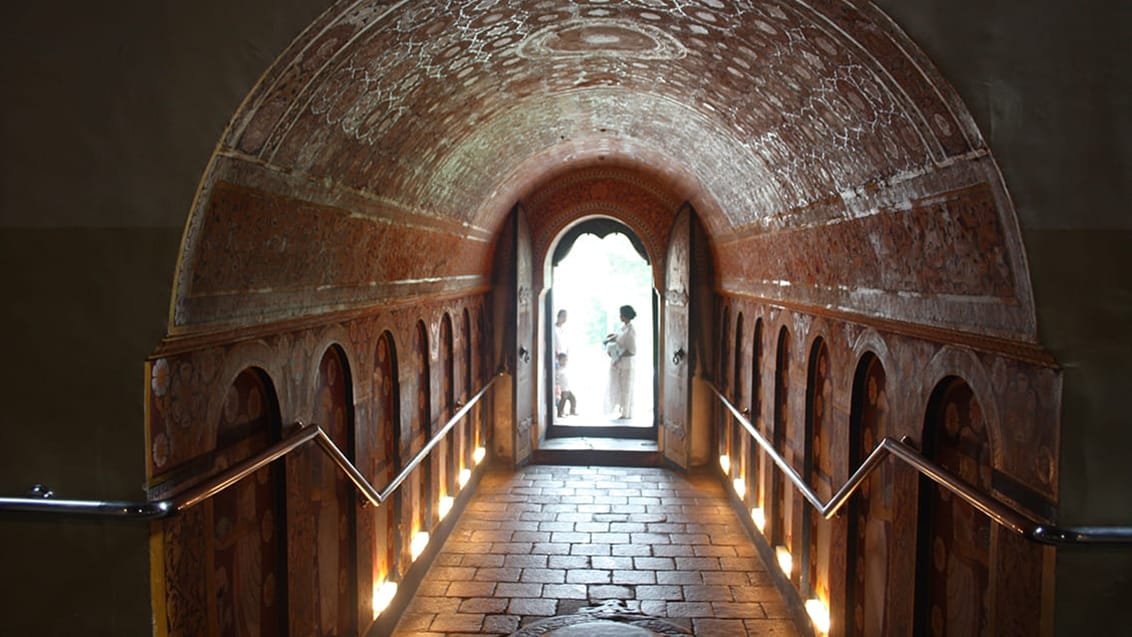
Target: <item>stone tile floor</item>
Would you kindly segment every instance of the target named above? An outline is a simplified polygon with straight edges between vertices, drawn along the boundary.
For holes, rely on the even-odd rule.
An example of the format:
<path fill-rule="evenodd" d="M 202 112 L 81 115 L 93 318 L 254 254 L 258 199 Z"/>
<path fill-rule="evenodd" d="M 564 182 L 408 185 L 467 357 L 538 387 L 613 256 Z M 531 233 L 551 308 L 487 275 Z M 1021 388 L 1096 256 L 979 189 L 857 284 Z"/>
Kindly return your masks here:
<path fill-rule="evenodd" d="M 685 476 L 659 468 L 535 466 L 513 472 L 494 470 L 484 476 L 478 489 L 393 632 L 396 637 L 472 635 L 507 635 L 525 625 L 550 616 L 571 614 L 607 600 L 621 600 L 629 610 L 659 617 L 705 637 L 760 635 L 799 635 L 782 599 L 715 477 Z"/>

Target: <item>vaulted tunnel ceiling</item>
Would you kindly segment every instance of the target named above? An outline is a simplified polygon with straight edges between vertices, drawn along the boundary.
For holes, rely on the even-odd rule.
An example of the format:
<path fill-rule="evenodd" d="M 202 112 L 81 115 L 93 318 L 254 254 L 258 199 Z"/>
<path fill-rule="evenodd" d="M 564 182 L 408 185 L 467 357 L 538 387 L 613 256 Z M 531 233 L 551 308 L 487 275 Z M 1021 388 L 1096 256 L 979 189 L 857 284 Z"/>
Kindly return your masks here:
<path fill-rule="evenodd" d="M 964 107 L 909 40 L 873 5 L 858 1 L 504 0 L 497 2 L 339 2 L 285 51 L 235 116 L 205 177 L 186 232 L 172 319 L 174 329 L 268 321 L 371 304 L 406 293 L 443 293 L 485 285 L 495 237 L 515 202 L 558 190 L 553 180 L 588 170 L 596 181 L 627 180 L 667 201 L 690 201 L 702 218 L 719 260 L 720 287 L 831 309 L 1026 340 L 1033 339 L 1032 301 L 1014 215 L 995 166 Z M 546 202 L 529 207 L 534 234 L 552 222 L 540 215 L 572 206 Z M 655 219 L 651 231 L 662 246 L 668 228 Z"/>

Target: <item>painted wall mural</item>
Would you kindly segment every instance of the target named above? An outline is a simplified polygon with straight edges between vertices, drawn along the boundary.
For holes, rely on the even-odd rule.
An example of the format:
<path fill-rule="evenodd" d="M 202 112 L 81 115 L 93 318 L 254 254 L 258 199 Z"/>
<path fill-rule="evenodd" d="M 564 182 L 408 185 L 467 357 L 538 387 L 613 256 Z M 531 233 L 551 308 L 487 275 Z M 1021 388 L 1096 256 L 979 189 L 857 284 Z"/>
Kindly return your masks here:
<path fill-rule="evenodd" d="M 393 207 L 377 207 L 371 202 L 340 198 L 327 202 L 295 185 L 278 183 L 242 185 L 221 181 L 212 188 L 206 223 L 200 228 L 200 252 L 191 276 L 181 287 L 180 311 L 186 319 L 198 324 L 224 323 L 247 324 L 290 319 L 307 314 L 323 314 L 354 306 L 362 297 L 372 304 L 388 304 L 408 294 L 467 294 L 487 285 L 483 250 L 491 247 L 486 234 L 470 235 L 465 229 L 438 221 L 419 221 Z M 335 246 L 352 245 L 348 253 L 337 250 Z"/>
<path fill-rule="evenodd" d="M 1033 343 L 1036 323 L 1021 238 L 999 171 L 966 109 L 927 58 L 870 3 L 794 1 L 648 5 L 630 1 L 546 4 L 537 0 L 410 5 L 368 0 L 325 14 L 292 44 L 242 105 L 211 163 L 186 229 L 185 252 L 178 268 L 172 330 L 253 324 L 378 305 L 409 287 L 421 294 L 475 294 L 486 287 L 494 241 L 516 200 L 529 209 L 537 261 L 561 228 L 588 214 L 613 214 L 632 226 L 655 256 L 664 248 L 673 213 L 687 200 L 698 211 L 713 245 L 724 291 Z"/>
<path fill-rule="evenodd" d="M 379 490 L 391 481 L 410 449 L 421 447 L 425 432 L 447 417 L 427 401 L 418 409 L 418 391 L 441 379 L 418 373 L 419 358 L 411 355 L 408 364 L 397 365 L 396 351 L 413 351 L 419 324 L 439 328 L 444 316 L 483 313 L 483 296 L 428 301 L 315 324 L 287 323 L 267 333 L 167 341 L 150 360 L 147 416 L 150 498 L 165 498 L 259 451 L 290 431 L 293 421 L 318 423 Z M 408 553 L 411 529 L 431 530 L 434 522 L 430 505 L 440 496 L 435 479 L 377 509 L 361 508 L 353 487 L 315 448 L 308 448 L 263 470 L 200 506 L 154 524 L 153 562 L 158 629 L 160 635 L 278 635 L 286 625 L 292 634 L 329 635 L 367 629 L 375 619 L 370 605 L 375 585 L 402 578 L 411 563 Z M 471 458 L 474 421 L 467 418 L 453 454 Z M 473 350 L 472 359 L 460 362 L 480 370 L 494 367 L 481 357 L 489 350 Z M 413 406 L 407 416 L 399 412 L 402 403 Z M 399 435 L 414 446 L 399 447 Z"/>
<path fill-rule="evenodd" d="M 902 202 L 852 222 L 818 222 L 775 231 L 753 233 L 720 242 L 720 260 L 725 266 L 724 287 L 771 298 L 779 295 L 782 282 L 807 281 L 804 289 L 791 291 L 795 302 L 823 306 L 834 304 L 864 312 L 866 308 L 858 302 L 846 304 L 838 300 L 848 288 L 860 299 L 869 298 L 868 312 L 871 316 L 894 318 L 910 316 L 912 303 L 936 307 L 936 316 L 927 323 L 1002 336 L 1016 335 L 1024 317 L 1017 313 L 1013 300 L 1018 295 L 1016 273 L 1007 256 L 1005 233 L 994 213 L 997 204 L 993 190 L 986 183 L 918 201 Z M 900 256 L 914 252 L 915 258 Z"/>
<path fill-rule="evenodd" d="M 785 161 L 720 166 L 719 181 L 738 176 L 748 167 L 782 189 L 778 197 L 804 201 L 811 191 L 837 192 L 855 184 L 853 167 L 878 163 L 894 174 L 945 155 L 964 153 L 980 141 L 969 122 L 953 114 L 950 94 L 932 84 L 939 79 L 911 59 L 907 45 L 868 10 L 845 4 L 809 6 L 794 2 L 710 4 L 692 8 L 652 6 L 644 8 L 633 2 L 549 6 L 530 0 L 513 0 L 488 6 L 460 4 L 391 10 L 386 2 L 359 2 L 349 13 L 327 17 L 296 42 L 238 118 L 225 145 L 270 163 L 323 175 L 330 164 L 354 167 L 343 176 L 349 188 L 363 191 L 380 182 L 402 197 L 414 186 L 403 177 L 390 179 L 390 159 L 404 154 L 429 126 L 450 131 L 467 124 L 459 111 L 473 104 L 481 127 L 498 135 L 510 103 L 529 99 L 536 80 L 549 95 L 565 96 L 581 83 L 646 89 L 666 95 L 674 87 L 702 86 L 702 104 L 689 109 L 694 119 L 719 118 L 750 134 L 761 156 Z M 484 192 L 483 153 L 492 145 L 454 136 L 432 152 L 430 174 L 461 180 L 473 192 Z M 518 132 L 546 140 L 522 140 L 525 148 L 550 147 L 552 139 L 569 132 L 573 116 L 552 127 L 519 127 Z M 669 129 L 673 154 L 696 137 L 686 125 Z M 736 216 L 755 207 L 736 200 L 724 207 Z M 821 152 L 812 149 L 814 138 L 840 141 Z M 451 184 L 432 186 L 442 208 Z M 868 157 L 869 162 L 830 160 L 842 154 Z M 714 131 L 700 131 L 700 141 L 717 142 Z M 782 204 L 762 207 L 777 210 L 796 207 Z M 820 162 L 838 169 L 816 170 Z M 658 70 L 669 80 L 657 84 Z M 873 56 L 857 53 L 862 44 Z"/>
<path fill-rule="evenodd" d="M 742 363 L 769 382 L 753 383 L 759 398 L 752 396 L 752 422 L 772 423 L 766 433 L 800 474 L 809 469 L 808 484 L 827 502 L 883 437 L 906 438 L 978 490 L 1019 507 L 1038 519 L 1050 519 L 1057 512 L 1056 468 L 1048 459 L 1057 455 L 1060 373 L 1052 360 L 1027 349 L 949 345 L 933 331 L 895 330 L 881 320 L 872 325 L 848 321 L 834 313 L 821 315 L 738 296 L 718 296 L 724 314 L 755 321 L 757 344 L 744 350 Z M 893 460 L 886 460 L 853 497 L 848 513 L 828 521 L 819 518 L 793 488 L 763 466 L 764 496 L 750 488 L 742 499 L 748 507 L 761 507 L 768 523 L 764 535 L 768 547 L 787 546 L 794 559 L 793 579 L 803 599 L 815 596 L 828 602 L 835 636 L 911 634 L 917 624 L 928 634 L 1040 634 L 1042 617 L 1033 611 L 1050 592 L 1047 576 L 1054 553 L 1015 536 L 930 484 L 921 484 L 915 471 Z M 729 419 L 721 413 L 714 422 L 722 453 L 735 453 L 743 443 L 728 440 Z M 919 604 L 909 595 L 893 595 L 896 590 L 925 590 Z M 732 339 L 720 340 L 716 347 L 733 349 Z M 1025 427 L 1020 426 L 1016 411 L 1026 415 Z M 730 364 L 716 373 L 732 375 Z M 807 391 L 789 391 L 802 384 Z"/>

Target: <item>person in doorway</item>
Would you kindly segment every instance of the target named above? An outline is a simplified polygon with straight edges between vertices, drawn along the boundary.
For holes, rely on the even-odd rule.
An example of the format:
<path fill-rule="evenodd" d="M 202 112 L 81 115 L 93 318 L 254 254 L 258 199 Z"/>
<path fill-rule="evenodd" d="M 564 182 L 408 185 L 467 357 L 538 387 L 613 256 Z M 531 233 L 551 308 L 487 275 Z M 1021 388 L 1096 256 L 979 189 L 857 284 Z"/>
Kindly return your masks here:
<path fill-rule="evenodd" d="M 570 416 L 576 416 L 576 397 L 570 389 L 569 382 L 565 369 L 568 362 L 568 357 L 566 353 L 559 353 L 557 356 L 557 365 L 555 375 L 555 391 L 557 410 L 557 415 L 560 419 L 565 417 L 565 407 L 568 401 L 570 407 Z"/>
<path fill-rule="evenodd" d="M 553 337 L 554 341 L 553 343 L 555 356 L 569 353 L 569 349 L 565 327 L 564 327 L 567 320 L 567 311 L 561 308 L 557 313 L 554 328 Z"/>
<path fill-rule="evenodd" d="M 632 419 L 633 381 L 633 358 L 636 352 L 635 333 L 632 321 L 637 314 L 631 305 L 622 305 L 619 310 L 621 325 L 616 332 L 609 335 L 602 341 L 611 360 L 606 409 L 607 413 L 617 413 L 619 421 Z"/>

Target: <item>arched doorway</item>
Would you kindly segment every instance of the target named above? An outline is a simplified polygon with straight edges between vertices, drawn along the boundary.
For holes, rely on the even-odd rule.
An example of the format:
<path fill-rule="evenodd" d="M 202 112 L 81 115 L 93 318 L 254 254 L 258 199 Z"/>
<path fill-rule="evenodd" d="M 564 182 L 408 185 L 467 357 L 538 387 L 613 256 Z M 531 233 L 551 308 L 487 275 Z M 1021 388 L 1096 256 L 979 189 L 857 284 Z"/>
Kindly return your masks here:
<path fill-rule="evenodd" d="M 624 223 L 607 217 L 588 218 L 564 231 L 557 240 L 555 248 L 548 256 L 548 289 L 543 310 L 546 318 L 545 365 L 543 372 L 549 380 L 543 397 L 549 424 L 547 437 L 578 436 L 620 438 L 656 439 L 657 366 L 656 361 L 658 312 L 651 260 L 639 236 Z M 611 343 L 611 336 L 632 332 L 631 344 L 622 339 Z M 628 325 L 623 321 L 625 305 L 633 309 Z"/>

